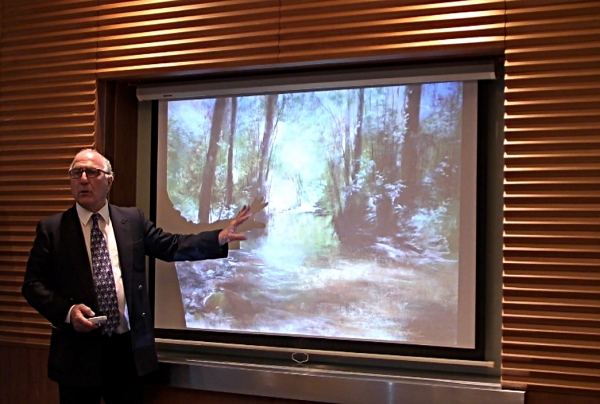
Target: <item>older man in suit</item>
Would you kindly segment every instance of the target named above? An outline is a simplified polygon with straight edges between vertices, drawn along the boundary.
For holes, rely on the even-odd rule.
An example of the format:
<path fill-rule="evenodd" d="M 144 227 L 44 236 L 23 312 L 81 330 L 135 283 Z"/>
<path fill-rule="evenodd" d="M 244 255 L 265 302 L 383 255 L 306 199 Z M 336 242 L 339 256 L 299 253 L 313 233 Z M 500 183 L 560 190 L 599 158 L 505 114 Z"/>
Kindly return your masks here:
<path fill-rule="evenodd" d="M 143 385 L 140 377 L 158 368 L 153 331 L 153 323 L 146 282 L 145 255 L 167 261 L 197 260 L 227 257 L 228 243 L 247 239 L 245 235 L 237 233 L 237 227 L 250 217 L 250 210 L 247 206 L 223 229 L 191 235 L 172 234 L 165 232 L 146 219 L 140 209 L 117 207 L 107 202 L 107 196 L 114 179 L 110 161 L 93 149 L 84 149 L 76 155 L 69 170 L 72 194 L 76 203 L 70 209 L 38 222 L 36 237 L 28 260 L 22 292 L 29 303 L 52 323 L 52 332 L 48 365 L 48 377 L 58 383 L 61 404 L 100 404 L 102 397 L 106 404 L 134 404 L 143 402 Z M 94 323 L 90 318 L 99 315 L 107 316 L 107 322 Z"/>

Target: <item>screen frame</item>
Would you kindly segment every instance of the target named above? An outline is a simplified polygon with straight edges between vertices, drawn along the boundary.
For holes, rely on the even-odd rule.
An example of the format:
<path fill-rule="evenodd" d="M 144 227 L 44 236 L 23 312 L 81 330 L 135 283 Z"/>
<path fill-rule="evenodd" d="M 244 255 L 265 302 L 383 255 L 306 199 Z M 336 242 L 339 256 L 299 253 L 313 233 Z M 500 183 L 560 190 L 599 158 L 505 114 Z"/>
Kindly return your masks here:
<path fill-rule="evenodd" d="M 377 342 L 351 341 L 301 337 L 262 335 L 253 335 L 245 333 L 220 332 L 196 330 L 176 330 L 156 328 L 156 338 L 172 341 L 200 341 L 210 344 L 221 344 L 225 347 L 231 345 L 231 352 L 239 352 L 240 345 L 253 347 L 251 356 L 265 356 L 266 351 L 279 349 L 290 350 L 331 352 L 333 357 L 340 353 L 356 353 L 376 356 L 381 355 L 403 357 L 439 358 L 477 361 L 486 359 L 486 269 L 488 265 L 486 252 L 489 241 L 487 235 L 488 230 L 486 225 L 488 205 L 487 157 L 488 149 L 489 129 L 490 112 L 486 102 L 491 96 L 489 86 L 478 85 L 477 144 L 477 186 L 476 199 L 477 209 L 476 232 L 477 236 L 476 255 L 476 285 L 475 348 L 458 348 Z M 156 220 L 156 183 L 157 175 L 156 164 L 158 152 L 158 101 L 155 97 L 151 102 L 152 107 L 151 132 L 151 177 L 150 220 Z M 152 304 L 155 305 L 155 273 L 156 269 L 154 261 L 150 260 L 149 278 Z M 277 79 L 289 80 L 289 77 L 277 76 Z M 490 80 L 487 76 L 482 80 Z M 224 352 L 230 351 L 225 348 Z"/>

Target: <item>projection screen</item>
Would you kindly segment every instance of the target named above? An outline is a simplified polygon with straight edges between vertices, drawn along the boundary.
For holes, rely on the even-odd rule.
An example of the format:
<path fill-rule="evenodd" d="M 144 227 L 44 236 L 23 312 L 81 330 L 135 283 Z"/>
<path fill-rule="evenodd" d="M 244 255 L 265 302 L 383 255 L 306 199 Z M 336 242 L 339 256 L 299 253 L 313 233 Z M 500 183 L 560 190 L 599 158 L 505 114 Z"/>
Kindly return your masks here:
<path fill-rule="evenodd" d="M 291 82 L 273 87 L 253 85 L 243 87 L 208 85 L 192 98 L 185 91 L 179 98 L 165 91 L 158 109 L 156 224 L 169 232 L 188 233 L 224 227 L 243 205 L 252 205 L 254 214 L 244 230 L 249 240 L 230 246 L 229 258 L 197 262 L 156 263 L 155 294 L 155 320 L 158 329 L 210 331 L 246 335 L 264 335 L 394 344 L 406 344 L 470 349 L 475 347 L 477 124 L 477 77 L 430 76 L 427 81 L 401 79 L 402 84 L 364 80 L 313 86 Z"/>

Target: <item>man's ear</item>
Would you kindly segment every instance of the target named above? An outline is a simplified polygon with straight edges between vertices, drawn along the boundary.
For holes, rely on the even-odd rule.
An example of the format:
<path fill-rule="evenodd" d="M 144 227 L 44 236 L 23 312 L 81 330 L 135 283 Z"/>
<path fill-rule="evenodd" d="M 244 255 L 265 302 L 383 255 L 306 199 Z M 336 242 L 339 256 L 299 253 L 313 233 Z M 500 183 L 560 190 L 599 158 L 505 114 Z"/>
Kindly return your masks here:
<path fill-rule="evenodd" d="M 114 181 L 114 177 L 113 176 L 109 176 L 111 177 L 108 177 L 108 190 L 110 190 L 113 182 Z"/>

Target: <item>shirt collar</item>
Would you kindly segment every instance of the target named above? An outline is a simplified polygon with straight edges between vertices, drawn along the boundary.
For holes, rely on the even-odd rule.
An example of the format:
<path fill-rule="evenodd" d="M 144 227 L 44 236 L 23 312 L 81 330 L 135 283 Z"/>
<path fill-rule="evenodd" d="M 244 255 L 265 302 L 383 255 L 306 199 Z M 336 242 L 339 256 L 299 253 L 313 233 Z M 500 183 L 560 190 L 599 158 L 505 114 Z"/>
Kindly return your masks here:
<path fill-rule="evenodd" d="M 83 225 L 86 226 L 90 220 L 93 214 L 94 213 L 86 209 L 77 203 L 76 204 L 76 209 L 80 220 Z M 110 218 L 109 213 L 108 203 L 106 203 L 98 212 L 106 223 L 109 223 Z"/>

